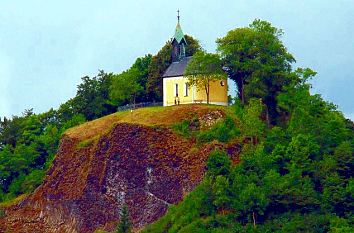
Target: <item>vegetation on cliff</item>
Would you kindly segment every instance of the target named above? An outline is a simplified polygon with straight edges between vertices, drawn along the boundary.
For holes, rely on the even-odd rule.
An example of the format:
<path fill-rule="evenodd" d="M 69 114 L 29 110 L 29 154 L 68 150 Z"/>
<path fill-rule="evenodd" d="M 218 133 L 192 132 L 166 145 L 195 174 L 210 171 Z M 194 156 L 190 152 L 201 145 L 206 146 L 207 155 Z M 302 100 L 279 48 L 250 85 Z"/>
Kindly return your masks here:
<path fill-rule="evenodd" d="M 202 183 L 179 204 L 171 207 L 166 215 L 156 222 L 146 228 L 143 232 L 273 232 L 353 232 L 354 184 L 353 176 L 354 162 L 354 123 L 344 118 L 334 105 L 325 101 L 318 95 L 311 95 L 308 80 L 316 74 L 308 68 L 292 70 L 290 65 L 294 60 L 293 56 L 287 52 L 280 39 L 282 32 L 263 21 L 256 20 L 248 27 L 230 31 L 224 38 L 218 39 L 218 49 L 221 53 L 229 73 L 237 83 L 240 100 L 230 107 L 239 121 L 240 135 L 246 143 L 242 149 L 239 163 L 233 167 L 229 157 L 225 152 L 218 150 L 211 154 L 207 163 L 207 172 Z M 229 125 L 229 130 L 235 126 Z"/>
<path fill-rule="evenodd" d="M 161 75 L 170 63 L 171 46 L 167 43 L 155 56 L 148 55 L 137 59 L 130 69 L 118 75 L 101 71 L 96 77 L 84 77 L 78 88 L 76 96 L 60 106 L 59 110 L 51 110 L 42 114 L 35 114 L 29 109 L 21 117 L 3 118 L 0 123 L 0 201 L 9 201 L 19 195 L 33 191 L 41 182 L 57 151 L 59 140 L 64 132 L 73 151 L 79 152 L 75 155 L 87 163 L 93 161 L 96 166 L 88 165 L 77 158 L 77 167 L 68 165 L 68 161 L 72 161 L 71 152 L 64 155 L 63 166 L 72 169 L 72 176 L 68 177 L 60 167 L 53 169 L 54 174 L 32 200 L 34 204 L 44 193 L 50 202 L 58 191 L 58 199 L 52 202 L 57 205 L 65 194 L 70 198 L 72 194 L 66 192 L 68 184 L 78 182 L 82 188 L 75 191 L 75 200 L 81 198 L 82 211 L 76 218 L 91 218 L 85 222 L 87 229 L 92 230 L 116 218 L 108 213 L 100 213 L 105 219 L 85 213 L 88 209 L 94 212 L 97 208 L 88 208 L 87 194 L 95 194 L 98 198 L 106 198 L 107 187 L 102 187 L 94 182 L 98 173 L 103 172 L 101 163 L 106 162 L 121 167 L 115 153 L 124 155 L 122 148 L 113 145 L 109 158 L 95 146 L 98 141 L 105 145 L 124 142 L 126 151 L 130 153 L 125 160 L 130 166 L 131 178 L 139 174 L 146 180 L 145 164 L 153 158 L 170 165 L 159 169 L 168 171 L 172 178 L 181 179 L 189 188 L 199 181 L 203 173 L 206 156 L 201 159 L 199 155 L 210 151 L 204 151 L 193 154 L 193 147 L 210 143 L 219 148 L 211 154 L 206 164 L 207 172 L 202 182 L 179 205 L 172 205 L 166 215 L 142 231 L 148 232 L 353 232 L 354 155 L 354 123 L 344 118 L 334 105 L 325 101 L 318 95 L 311 95 L 309 80 L 317 73 L 307 68 L 294 70 L 291 65 L 296 61 L 281 41 L 282 31 L 264 21 L 256 20 L 248 27 L 232 30 L 224 37 L 217 40 L 219 54 L 223 65 L 231 79 L 237 83 L 238 97 L 229 108 L 195 105 L 166 108 L 159 107 L 112 114 L 117 106 L 137 101 L 161 101 Z M 234 141 L 238 141 L 241 152 L 236 162 L 220 145 Z M 161 179 L 164 183 L 155 192 L 167 198 L 177 194 L 175 187 L 170 187 L 171 182 Z M 191 55 L 200 49 L 198 42 L 191 37 L 185 36 L 190 47 L 186 54 Z M 140 133 L 137 153 L 129 147 L 133 137 L 137 137 L 136 132 Z M 185 190 L 178 181 L 179 192 L 170 203 L 175 203 L 182 198 Z M 165 145 L 169 145 L 174 161 L 165 160 Z M 187 166 L 188 178 L 175 176 L 183 166 Z M 153 147 L 146 138 L 152 141 L 158 139 L 166 144 Z M 95 193 L 83 192 L 87 184 L 92 186 L 90 190 L 101 190 Z M 90 182 L 75 173 L 82 165 L 82 177 L 90 177 Z M 120 130 L 113 131 L 115 135 L 105 134 L 121 123 Z M 174 191 L 173 195 L 162 192 L 162 186 Z M 147 162 L 138 167 L 136 161 L 141 161 L 143 155 Z M 131 210 L 137 217 L 140 210 L 136 207 Z M 165 126 L 164 137 L 159 130 L 160 125 Z M 6 213 L 0 207 L 0 221 Z M 152 217 L 148 216 L 142 223 L 151 222 Z M 110 198 L 105 207 L 113 207 Z M 135 127 L 122 123 L 139 123 Z M 136 186 L 145 184 L 136 179 Z M 180 146 L 174 146 L 172 141 L 178 141 Z M 87 153 L 90 148 L 98 153 Z M 21 218 L 15 218 L 14 222 L 21 222 Z M 142 194 L 132 189 L 134 195 Z M 165 208 L 166 203 L 162 202 L 161 209 Z M 188 161 L 188 166 L 179 161 Z M 162 211 L 154 214 L 161 217 Z M 126 91 L 129 85 L 133 91 Z M 68 182 L 58 182 L 58 178 Z M 195 162 L 197 154 L 200 161 Z M 198 169 L 198 178 L 194 173 Z M 79 124 L 76 128 L 67 129 Z"/>

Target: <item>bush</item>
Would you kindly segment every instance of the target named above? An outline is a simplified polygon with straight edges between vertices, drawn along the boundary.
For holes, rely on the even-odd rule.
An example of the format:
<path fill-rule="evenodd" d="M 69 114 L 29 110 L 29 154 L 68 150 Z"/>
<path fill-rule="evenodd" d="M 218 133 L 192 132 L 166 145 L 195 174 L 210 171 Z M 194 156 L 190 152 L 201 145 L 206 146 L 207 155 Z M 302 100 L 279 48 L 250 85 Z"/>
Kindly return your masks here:
<path fill-rule="evenodd" d="M 172 124 L 172 128 L 177 134 L 186 138 L 189 138 L 191 135 L 190 128 L 189 130 L 190 121 L 186 120 L 182 121 L 184 122 L 174 124 L 173 126 Z"/>
<path fill-rule="evenodd" d="M 220 175 L 224 175 L 225 176 L 229 175 L 231 168 L 231 161 L 229 157 L 224 151 L 218 150 L 213 150 L 215 151 L 211 152 L 209 158 L 207 162 L 207 174 L 212 177 L 216 177 Z"/>
<path fill-rule="evenodd" d="M 234 120 L 230 117 L 226 117 L 226 118 L 219 122 L 215 124 L 209 129 L 205 131 L 200 131 L 198 135 L 197 136 L 197 141 L 201 143 L 205 143 L 210 142 L 214 140 L 216 140 L 220 142 L 227 142 L 239 135 L 240 135 L 240 131 L 235 125 Z"/>

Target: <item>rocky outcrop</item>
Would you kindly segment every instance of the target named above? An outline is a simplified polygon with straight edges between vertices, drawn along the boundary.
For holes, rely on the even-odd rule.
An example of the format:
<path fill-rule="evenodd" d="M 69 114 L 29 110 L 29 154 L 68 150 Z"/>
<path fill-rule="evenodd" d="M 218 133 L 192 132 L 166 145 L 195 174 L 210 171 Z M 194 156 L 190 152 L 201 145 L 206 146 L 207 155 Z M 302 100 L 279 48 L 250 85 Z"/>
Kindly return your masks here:
<path fill-rule="evenodd" d="M 62 233 L 67 232 L 90 233 L 98 229 L 113 230 L 119 218 L 119 212 L 124 204 L 128 206 L 134 229 L 137 230 L 161 217 L 167 210 L 169 205 L 177 203 L 201 181 L 205 168 L 205 163 L 210 152 L 216 146 L 226 146 L 213 143 L 206 145 L 198 145 L 192 140 L 184 139 L 171 131 L 170 125 L 184 120 L 186 116 L 192 119 L 198 119 L 200 127 L 209 127 L 225 115 L 223 109 L 195 105 L 186 106 L 156 110 L 139 110 L 135 112 L 108 116 L 82 125 L 66 132 L 61 141 L 58 153 L 41 186 L 32 194 L 19 203 L 6 209 L 5 219 L 0 217 L 0 232 L 15 232 Z M 240 149 L 239 145 L 235 144 L 227 146 L 226 150 L 231 154 L 237 154 Z"/>
<path fill-rule="evenodd" d="M 194 143 L 177 136 L 170 129 L 162 127 L 151 127 L 122 123 L 115 126 L 111 132 L 94 141 L 83 143 L 69 137 L 63 137 L 58 155 L 47 175 L 44 183 L 28 198 L 21 203 L 7 210 L 7 217 L 4 225 L 8 232 L 92 232 L 98 228 L 112 230 L 119 217 L 119 211 L 124 203 L 128 205 L 134 227 L 139 228 L 157 219 L 165 213 L 169 205 L 178 203 L 187 192 L 191 191 L 201 179 L 204 171 L 204 165 L 211 147 L 198 148 Z"/>

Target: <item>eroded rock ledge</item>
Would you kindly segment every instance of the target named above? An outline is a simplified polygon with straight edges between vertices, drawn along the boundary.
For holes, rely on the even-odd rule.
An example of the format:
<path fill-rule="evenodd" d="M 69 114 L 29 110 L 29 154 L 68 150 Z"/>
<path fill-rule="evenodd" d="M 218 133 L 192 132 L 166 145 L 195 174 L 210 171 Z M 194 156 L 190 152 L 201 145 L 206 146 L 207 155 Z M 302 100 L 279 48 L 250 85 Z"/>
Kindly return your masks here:
<path fill-rule="evenodd" d="M 165 213 L 169 205 L 178 203 L 186 193 L 192 190 L 201 181 L 204 171 L 204 165 L 212 146 L 199 148 L 192 142 L 175 135 L 170 129 L 163 127 L 151 127 L 133 124 L 119 123 L 107 134 L 98 139 L 83 143 L 67 136 L 63 137 L 57 157 L 48 173 L 44 182 L 34 193 L 22 202 L 7 211 L 4 226 L 8 232 L 92 232 L 98 228 L 112 230 L 119 217 L 118 211 L 124 203 L 128 205 L 134 227 L 139 228 L 157 219 Z"/>

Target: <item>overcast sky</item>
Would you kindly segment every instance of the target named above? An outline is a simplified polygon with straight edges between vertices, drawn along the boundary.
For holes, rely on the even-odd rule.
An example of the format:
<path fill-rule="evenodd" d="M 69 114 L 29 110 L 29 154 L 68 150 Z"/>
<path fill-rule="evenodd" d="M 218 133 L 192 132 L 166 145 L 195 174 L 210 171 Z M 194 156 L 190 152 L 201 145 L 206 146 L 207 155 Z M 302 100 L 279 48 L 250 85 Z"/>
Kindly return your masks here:
<path fill-rule="evenodd" d="M 110 72 L 118 73 L 130 67 L 136 58 L 148 53 L 155 54 L 174 33 L 177 9 L 181 10 L 181 23 L 183 31 L 199 39 L 204 48 L 210 52 L 214 52 L 216 47 L 215 39 L 223 36 L 231 29 L 248 26 L 255 18 L 266 20 L 285 31 L 283 40 L 287 48 L 295 57 L 297 61 L 296 66 L 310 67 L 319 73 L 313 81 L 313 93 L 319 93 L 327 100 L 336 103 L 348 118 L 354 119 L 354 0 L 288 0 L 214 0 L 179 0 L 175 1 L 157 0 L 124 0 L 76 1 L 63 0 L 59 1 L 37 0 L 0 0 L 0 117 L 21 114 L 24 109 L 33 108 L 36 113 L 47 111 L 50 107 L 57 108 L 62 103 L 74 96 L 81 77 L 86 75 L 93 76 L 101 69 Z"/>

